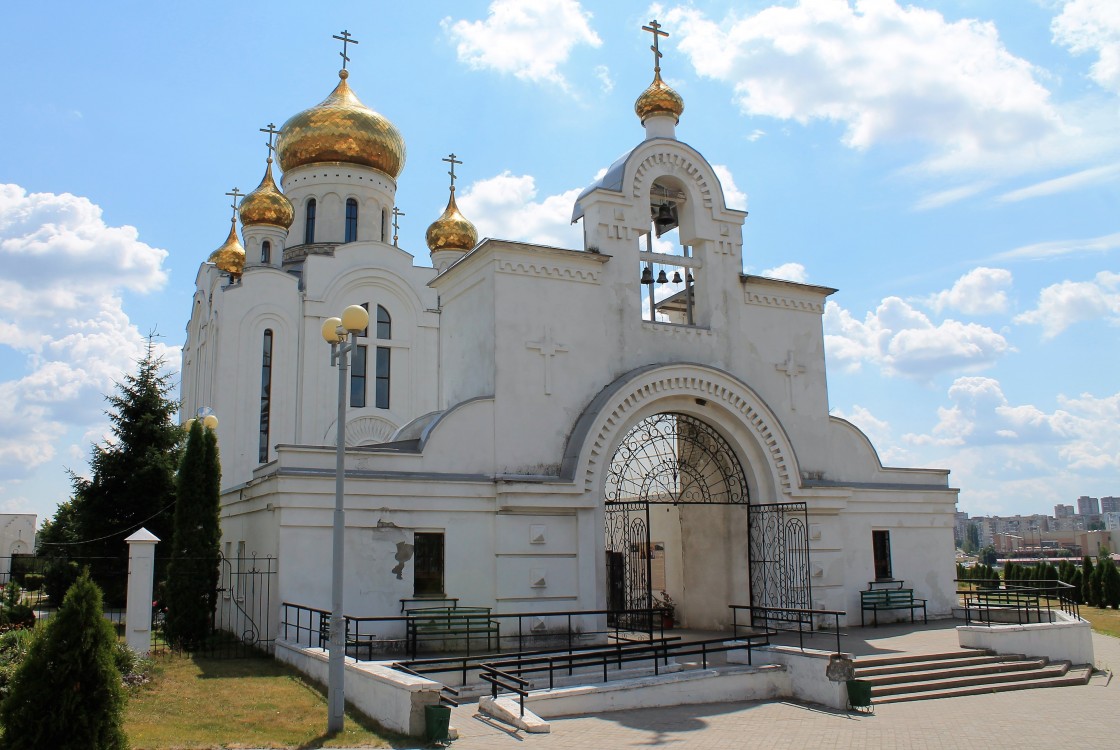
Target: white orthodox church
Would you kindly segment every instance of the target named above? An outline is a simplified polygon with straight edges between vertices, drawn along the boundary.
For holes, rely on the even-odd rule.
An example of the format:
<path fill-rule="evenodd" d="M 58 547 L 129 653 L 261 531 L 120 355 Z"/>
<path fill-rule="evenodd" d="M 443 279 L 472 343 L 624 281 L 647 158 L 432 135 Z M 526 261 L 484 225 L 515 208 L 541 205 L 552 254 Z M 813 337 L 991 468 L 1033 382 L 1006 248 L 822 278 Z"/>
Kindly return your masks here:
<path fill-rule="evenodd" d="M 183 416 L 209 406 L 220 419 L 223 551 L 227 557 L 274 556 L 279 568 L 273 600 L 329 610 L 338 376 L 320 332 L 325 320 L 358 303 L 371 314 L 350 368 L 345 430 L 345 615 L 397 616 L 404 600 L 445 597 L 503 612 L 624 609 L 671 597 L 682 626 L 721 630 L 731 623 L 730 604 L 843 610 L 859 621 L 860 591 L 877 579 L 901 579 L 928 603 L 930 616 L 948 615 L 954 602 L 953 527 L 957 491 L 948 485 L 948 470 L 884 467 L 862 431 L 829 413 L 822 313 L 830 288 L 744 274 L 743 211 L 728 208 L 719 180 L 704 155 L 676 136 L 684 102 L 657 73 L 636 102 L 635 145 L 577 197 L 571 219 L 582 223 L 583 247 L 565 248 L 479 237 L 452 197 L 427 232 L 428 256 L 417 257 L 396 245 L 396 185 L 405 163 L 405 140 L 392 123 L 359 101 L 345 70 L 326 100 L 291 117 L 277 132 L 278 187 L 270 155 L 261 185 L 242 199 L 227 240 L 199 269 L 181 365 Z"/>

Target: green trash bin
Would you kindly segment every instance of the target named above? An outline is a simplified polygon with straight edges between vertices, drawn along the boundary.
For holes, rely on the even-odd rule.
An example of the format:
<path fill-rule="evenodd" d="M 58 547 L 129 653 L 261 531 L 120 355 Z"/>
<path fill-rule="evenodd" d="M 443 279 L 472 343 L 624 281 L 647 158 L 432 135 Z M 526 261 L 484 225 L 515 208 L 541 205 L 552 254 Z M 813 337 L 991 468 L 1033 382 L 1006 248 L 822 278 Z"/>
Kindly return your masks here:
<path fill-rule="evenodd" d="M 849 707 L 853 709 L 860 709 L 873 710 L 871 695 L 871 683 L 864 680 L 853 679 L 846 682 Z"/>
<path fill-rule="evenodd" d="M 426 734 L 429 741 L 436 741 L 440 742 L 448 740 L 451 711 L 450 707 L 439 705 L 427 705 L 425 709 Z"/>

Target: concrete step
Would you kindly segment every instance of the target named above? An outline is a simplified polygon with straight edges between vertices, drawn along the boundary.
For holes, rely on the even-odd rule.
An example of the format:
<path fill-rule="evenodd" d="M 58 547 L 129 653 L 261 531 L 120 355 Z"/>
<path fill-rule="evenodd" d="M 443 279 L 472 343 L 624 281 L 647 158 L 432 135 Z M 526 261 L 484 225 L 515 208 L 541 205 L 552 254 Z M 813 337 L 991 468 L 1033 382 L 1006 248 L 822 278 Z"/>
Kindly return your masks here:
<path fill-rule="evenodd" d="M 925 654 L 909 654 L 886 656 L 859 657 L 854 660 L 854 665 L 857 670 L 864 668 L 874 668 L 887 666 L 911 664 L 917 662 L 942 661 L 973 658 L 979 656 L 991 656 L 995 655 L 993 651 L 982 649 L 962 649 L 954 651 Z"/>
<path fill-rule="evenodd" d="M 965 657 L 953 659 L 917 660 L 904 663 L 871 667 L 865 667 L 856 662 L 855 672 L 857 679 L 869 679 L 880 676 L 903 674 L 910 672 L 922 672 L 943 669 L 952 669 L 980 665 L 992 665 L 1011 660 L 1024 658 L 1018 655 L 975 655 L 969 654 Z"/>
<path fill-rule="evenodd" d="M 1033 679 L 1025 679 L 1020 681 L 964 686 L 953 688 L 944 688 L 879 697 L 873 694 L 873 703 L 877 705 L 918 700 L 925 700 L 1002 692 L 1016 690 L 1087 685 L 1092 674 L 1092 668 L 1086 665 L 1070 668 L 1064 676 Z"/>
<path fill-rule="evenodd" d="M 915 683 L 956 678 L 965 678 L 1002 673 L 1022 672 L 1041 669 L 1047 666 L 1048 660 L 1044 658 L 1005 660 L 992 657 L 982 662 L 964 664 L 940 665 L 931 669 L 919 669 L 876 675 L 864 675 L 857 673 L 857 678 L 869 682 L 873 687 L 904 683 Z"/>
<path fill-rule="evenodd" d="M 957 677 L 898 683 L 880 686 L 872 688 L 872 699 L 876 700 L 890 696 L 981 686 L 993 687 L 1002 684 L 1063 678 L 1071 668 L 1069 662 L 1053 662 L 1041 668 L 1015 672 L 988 673 L 964 677 Z"/>

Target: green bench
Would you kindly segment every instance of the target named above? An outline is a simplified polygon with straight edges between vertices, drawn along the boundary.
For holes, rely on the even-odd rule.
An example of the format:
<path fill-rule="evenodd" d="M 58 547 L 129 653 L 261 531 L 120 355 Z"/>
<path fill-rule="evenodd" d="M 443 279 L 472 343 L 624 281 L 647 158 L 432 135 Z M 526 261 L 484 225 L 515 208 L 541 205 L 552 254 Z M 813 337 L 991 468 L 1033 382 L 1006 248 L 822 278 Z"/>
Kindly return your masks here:
<path fill-rule="evenodd" d="M 910 610 L 911 622 L 915 622 L 915 610 L 921 609 L 923 616 L 923 623 L 928 623 L 926 612 L 926 600 L 915 598 L 912 589 L 902 587 L 900 580 L 896 587 L 884 588 L 869 584 L 869 589 L 860 592 L 861 598 L 861 626 L 865 626 L 865 612 L 870 610 L 873 614 L 873 624 L 877 627 L 877 611 L 892 610 Z"/>
<path fill-rule="evenodd" d="M 491 607 L 467 607 L 453 606 L 451 607 L 436 607 L 410 608 L 405 611 L 409 618 L 407 625 L 407 638 L 413 659 L 416 657 L 420 640 L 461 640 L 465 643 L 467 655 L 470 655 L 472 641 L 486 638 L 486 651 L 491 651 L 499 636 L 499 623 L 491 617 Z"/>

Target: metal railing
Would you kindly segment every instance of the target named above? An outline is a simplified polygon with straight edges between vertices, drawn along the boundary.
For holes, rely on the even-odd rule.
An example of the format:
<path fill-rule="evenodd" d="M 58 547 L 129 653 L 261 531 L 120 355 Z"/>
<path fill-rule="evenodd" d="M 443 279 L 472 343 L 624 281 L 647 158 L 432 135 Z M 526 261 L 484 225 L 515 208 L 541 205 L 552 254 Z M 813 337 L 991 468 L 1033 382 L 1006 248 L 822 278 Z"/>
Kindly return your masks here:
<path fill-rule="evenodd" d="M 417 624 L 433 622 L 433 615 L 423 613 L 375 617 L 344 616 L 347 649 L 357 655 L 364 650 L 368 660 L 376 650 L 404 652 L 413 660 L 418 657 L 421 640 L 441 640 L 461 644 L 469 657 L 473 641 L 486 638 L 496 652 L 502 652 L 504 647 L 522 652 L 536 644 L 551 643 L 573 651 L 578 640 L 587 640 L 601 635 L 628 642 L 647 642 L 664 637 L 664 608 L 642 608 L 623 610 L 594 609 L 539 612 L 491 613 L 484 616 L 475 611 L 457 616 L 452 609 L 435 617 L 444 628 L 434 627 L 426 632 Z M 284 601 L 281 626 L 286 640 L 311 647 L 324 648 L 328 638 L 330 611 Z M 615 620 L 616 624 L 602 629 L 588 628 L 588 619 L 602 618 L 603 623 L 612 614 L 627 615 Z M 494 621 L 496 628 L 475 627 L 481 620 Z M 394 635 L 385 635 L 385 630 L 394 631 Z"/>
<path fill-rule="evenodd" d="M 733 614 L 733 632 L 738 637 L 740 628 L 749 628 L 755 631 L 796 632 L 800 649 L 804 650 L 804 638 L 806 634 L 811 635 L 824 631 L 817 626 L 821 619 L 832 618 L 836 644 L 835 654 L 841 652 L 840 639 L 842 634 L 839 627 L 839 618 L 847 614 L 841 611 L 798 608 L 765 607 L 733 604 L 729 606 Z M 749 615 L 749 623 L 738 623 L 739 611 L 746 611 Z"/>
<path fill-rule="evenodd" d="M 957 592 L 964 606 L 966 623 L 990 626 L 996 624 L 1021 624 L 1054 622 L 1054 611 L 1060 611 L 1081 620 L 1075 586 L 1058 580 L 1028 580 L 1008 584 L 995 581 L 985 581 L 981 582 L 956 579 L 958 586 Z"/>

